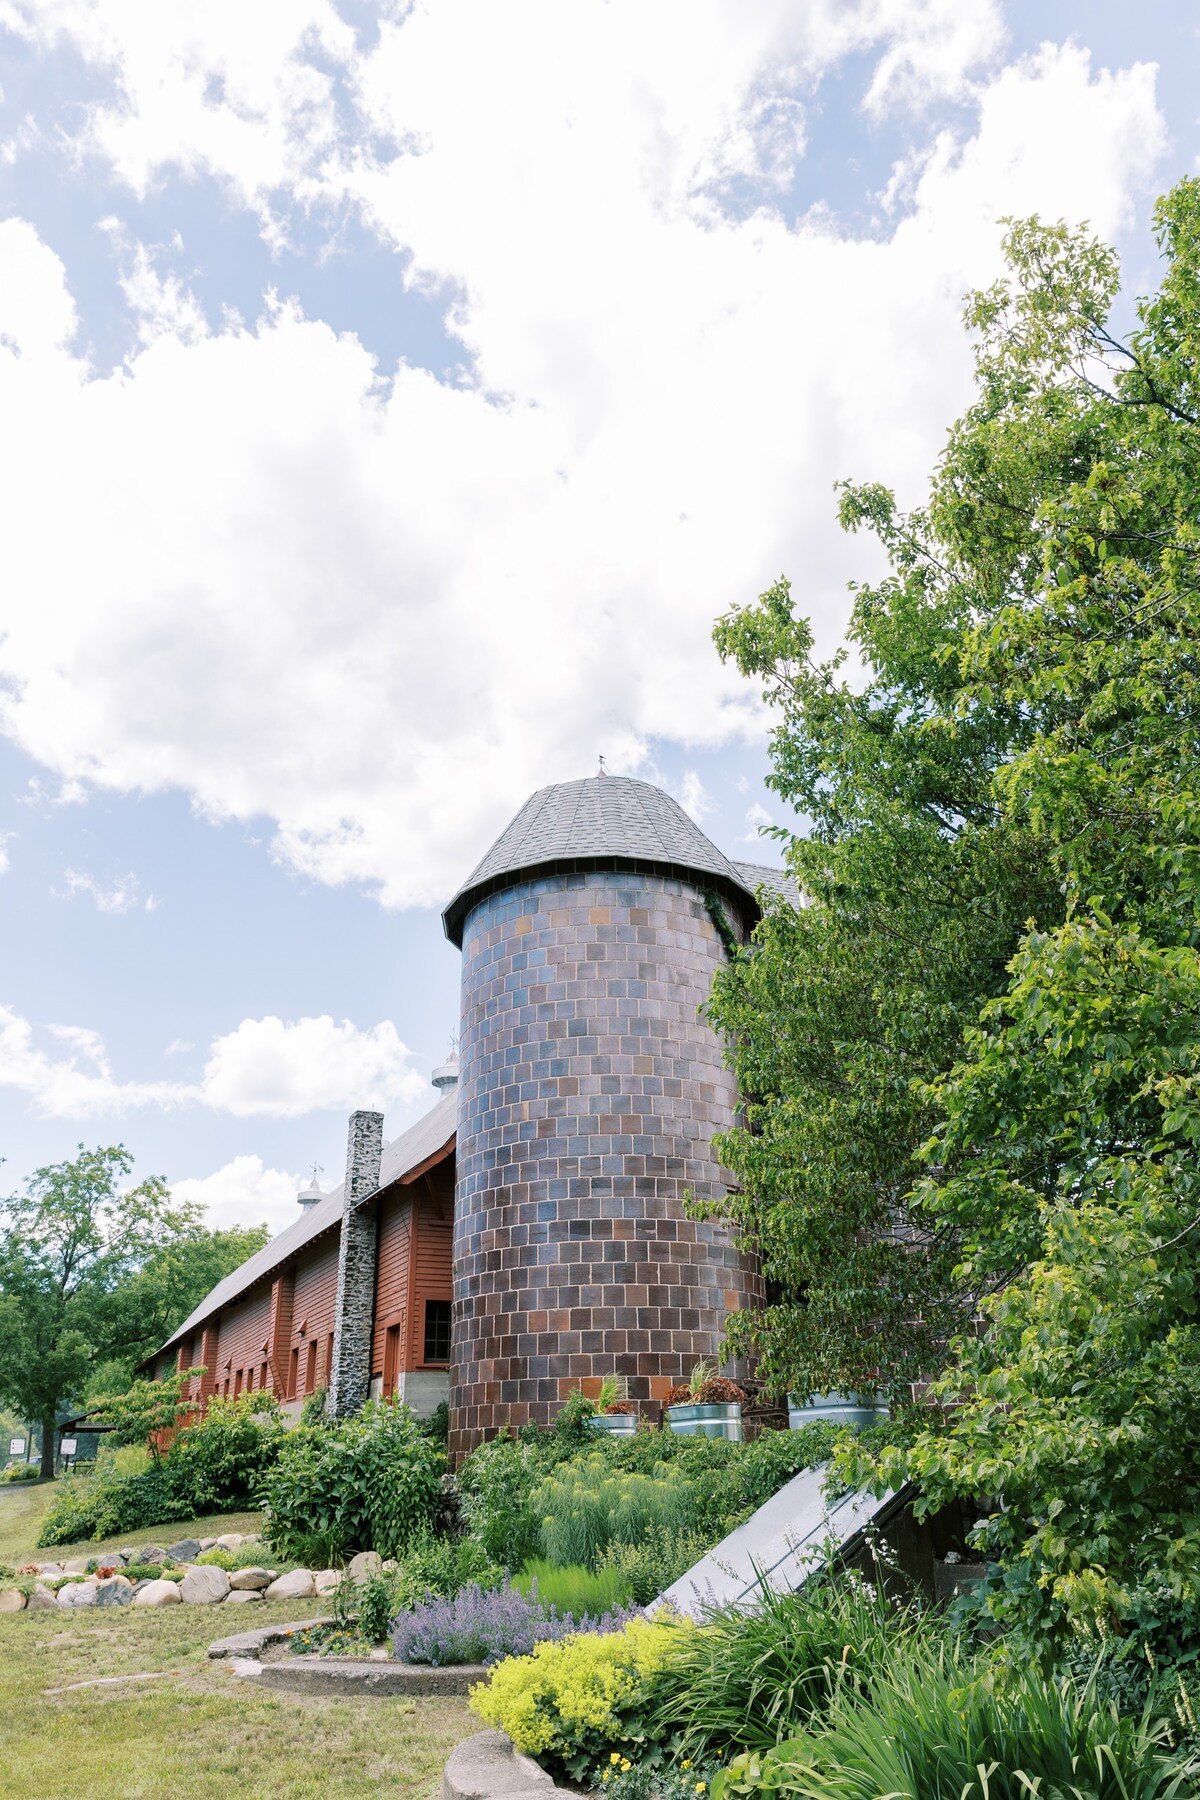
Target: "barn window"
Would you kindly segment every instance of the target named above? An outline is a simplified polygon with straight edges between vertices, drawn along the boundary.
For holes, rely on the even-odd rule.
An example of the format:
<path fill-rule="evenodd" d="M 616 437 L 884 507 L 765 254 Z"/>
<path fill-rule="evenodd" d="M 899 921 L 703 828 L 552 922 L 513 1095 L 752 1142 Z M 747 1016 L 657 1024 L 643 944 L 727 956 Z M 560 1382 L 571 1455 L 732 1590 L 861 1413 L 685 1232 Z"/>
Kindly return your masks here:
<path fill-rule="evenodd" d="M 451 1303 L 447 1300 L 426 1300 L 425 1305 L 424 1342 L 423 1360 L 426 1364 L 449 1362 L 451 1349 Z"/>

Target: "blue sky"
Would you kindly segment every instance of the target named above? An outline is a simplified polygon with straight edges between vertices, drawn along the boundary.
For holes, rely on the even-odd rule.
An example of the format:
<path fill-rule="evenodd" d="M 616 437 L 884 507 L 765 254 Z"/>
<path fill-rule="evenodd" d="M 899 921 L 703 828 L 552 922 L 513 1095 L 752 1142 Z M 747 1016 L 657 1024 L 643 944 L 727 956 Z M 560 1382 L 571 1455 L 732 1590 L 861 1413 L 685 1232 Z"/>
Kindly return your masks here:
<path fill-rule="evenodd" d="M 221 0 L 0 0 L 0 473 L 7 556 L 0 617 L 0 1144 L 8 1183 L 86 1143 L 122 1141 L 221 1221 L 288 1222 L 296 1177 L 319 1162 L 326 1187 L 340 1177 L 346 1111 L 380 1104 L 391 1136 L 420 1111 L 456 1020 L 458 968 L 438 908 L 534 786 L 610 767 L 662 782 L 730 853 L 766 859 L 765 722 L 756 700 L 711 651 L 712 619 L 786 571 L 830 650 L 847 615 L 846 581 L 876 568 L 870 547 L 835 530 L 834 478 L 883 478 L 913 501 L 970 384 L 960 296 L 997 273 L 1000 214 L 1082 217 L 1121 247 L 1130 294 L 1153 282 L 1152 197 L 1197 164 L 1197 27 L 1191 8 L 953 0 L 758 0 L 758 4 L 450 0 L 434 5 Z"/>

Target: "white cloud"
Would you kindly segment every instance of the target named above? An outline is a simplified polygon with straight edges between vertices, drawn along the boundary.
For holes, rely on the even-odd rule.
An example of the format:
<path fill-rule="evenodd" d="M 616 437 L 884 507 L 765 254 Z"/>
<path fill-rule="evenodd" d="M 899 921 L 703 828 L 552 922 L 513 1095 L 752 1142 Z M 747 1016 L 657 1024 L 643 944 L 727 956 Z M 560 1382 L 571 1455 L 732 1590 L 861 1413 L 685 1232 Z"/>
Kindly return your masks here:
<path fill-rule="evenodd" d="M 10 866 L 11 858 L 7 848 L 7 843 L 18 834 L 11 831 L 2 831 L 0 835 L 0 875 L 6 873 Z"/>
<path fill-rule="evenodd" d="M 256 326 L 205 327 L 147 259 L 128 276 L 144 339 L 124 370 L 98 380 L 71 355 L 74 311 L 59 262 L 19 220 L 0 227 L 0 269 L 10 248 L 42 296 L 36 308 L 0 279 L 0 330 L 31 354 L 0 354 L 8 589 L 0 646 L 0 724 L 69 788 L 182 789 L 210 817 L 274 820 L 274 853 L 321 881 L 375 884 L 390 905 L 443 901 L 533 787 L 591 771 L 602 746 L 615 773 L 644 771 L 652 738 L 710 747 L 763 728 L 756 698 L 712 651 L 712 618 L 789 569 L 827 648 L 845 619 L 845 578 L 872 569 L 870 546 L 837 533 L 829 484 L 837 474 L 889 480 L 912 499 L 969 387 L 969 352 L 958 325 L 962 289 L 995 274 L 999 214 L 1037 209 L 1112 233 L 1125 223 L 1164 146 L 1151 69 L 1093 72 L 1083 49 L 1054 47 L 997 72 L 998 8 L 912 0 L 739 9 L 701 0 L 653 8 L 472 0 L 396 11 L 364 54 L 319 0 L 200 9 L 132 0 L 11 0 L 5 15 L 41 41 L 65 32 L 119 87 L 86 121 L 85 143 L 139 193 L 173 170 L 214 175 L 263 218 L 289 206 L 356 207 L 416 286 L 456 295 L 450 320 L 471 371 L 458 387 L 406 366 L 385 381 L 360 343 L 272 297 Z M 821 72 L 850 51 L 876 56 L 867 102 L 874 109 L 975 94 L 974 133 L 936 136 L 896 175 L 891 235 L 854 242 L 818 213 L 792 224 L 773 206 L 798 166 L 806 99 Z M 356 110 L 339 112 L 333 68 Z"/>
<path fill-rule="evenodd" d="M 125 913 L 140 905 L 143 910 L 154 910 L 157 903 L 151 894 L 143 903 L 140 899 L 140 883 L 136 875 L 130 873 L 105 885 L 89 874 L 67 868 L 64 872 L 67 898 L 73 898 L 82 895 L 90 899 L 98 911 L 116 914 Z"/>
<path fill-rule="evenodd" d="M 389 1020 L 362 1031 L 346 1020 L 339 1024 L 327 1015 L 286 1024 L 275 1017 L 243 1021 L 237 1030 L 214 1041 L 204 1072 L 202 1084 L 204 1103 L 238 1116 L 264 1114 L 292 1118 L 322 1107 L 383 1109 L 417 1100 L 428 1093 L 427 1078 L 411 1067 L 411 1055 Z"/>
<path fill-rule="evenodd" d="M 286 1022 L 274 1017 L 243 1021 L 235 1030 L 212 1041 L 200 1080 L 123 1081 L 114 1074 L 102 1037 L 87 1027 L 56 1025 L 45 1028 L 56 1048 L 42 1048 L 31 1023 L 9 1008 L 0 1006 L 0 1085 L 24 1093 L 41 1115 L 81 1118 L 103 1113 L 121 1114 L 143 1106 L 173 1107 L 195 1103 L 237 1117 L 263 1116 L 288 1118 L 327 1108 L 392 1110 L 407 1107 L 427 1096 L 426 1079 L 411 1067 L 411 1054 L 389 1020 L 364 1030 L 325 1016 Z M 186 1048 L 172 1044 L 169 1054 Z"/>
<path fill-rule="evenodd" d="M 188 1177 L 172 1183 L 172 1195 L 177 1201 L 198 1203 L 203 1209 L 205 1223 L 215 1230 L 266 1223 L 273 1235 L 294 1221 L 298 1215 L 297 1193 L 304 1184 L 302 1178 L 284 1171 L 265 1167 L 259 1155 L 246 1154 L 238 1156 L 206 1177 Z"/>
<path fill-rule="evenodd" d="M 693 769 L 684 770 L 679 789 L 678 799 L 685 811 L 697 822 L 701 822 L 712 807 L 712 799 L 697 771 Z"/>
<path fill-rule="evenodd" d="M 755 801 L 746 812 L 745 821 L 748 829 L 740 841 L 755 845 L 759 850 L 763 848 L 762 828 L 771 826 L 774 822 L 771 813 L 759 803 Z"/>

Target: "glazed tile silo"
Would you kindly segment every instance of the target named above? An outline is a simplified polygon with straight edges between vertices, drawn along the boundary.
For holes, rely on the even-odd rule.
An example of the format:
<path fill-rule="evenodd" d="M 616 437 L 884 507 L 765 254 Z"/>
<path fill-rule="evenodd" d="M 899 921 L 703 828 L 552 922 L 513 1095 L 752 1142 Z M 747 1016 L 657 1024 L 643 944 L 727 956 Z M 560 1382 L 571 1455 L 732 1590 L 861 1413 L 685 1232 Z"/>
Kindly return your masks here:
<path fill-rule="evenodd" d="M 724 951 L 722 932 L 743 940 L 758 915 L 752 871 L 728 861 L 673 799 L 648 783 L 604 775 L 540 790 L 526 804 L 445 910 L 445 930 L 463 951 L 451 1382 L 451 1455 L 456 1458 L 504 1427 L 551 1421 L 572 1387 L 591 1391 L 610 1372 L 627 1378 L 629 1397 L 650 1411 L 699 1358 L 718 1355 L 728 1314 L 761 1301 L 761 1280 L 724 1225 L 686 1218 L 683 1196 L 719 1197 L 728 1181 L 712 1150 L 713 1137 L 733 1122 L 738 1099 L 720 1042 L 701 1012 Z"/>

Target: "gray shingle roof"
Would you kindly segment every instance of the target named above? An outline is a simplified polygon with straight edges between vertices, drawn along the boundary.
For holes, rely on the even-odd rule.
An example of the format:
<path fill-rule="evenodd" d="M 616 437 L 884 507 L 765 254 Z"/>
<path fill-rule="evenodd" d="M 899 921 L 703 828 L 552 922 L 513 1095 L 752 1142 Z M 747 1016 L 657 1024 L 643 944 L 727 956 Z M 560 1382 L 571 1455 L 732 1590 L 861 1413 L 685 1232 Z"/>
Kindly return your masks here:
<path fill-rule="evenodd" d="M 344 1183 L 304 1213 L 212 1289 L 206 1297 L 155 1354 L 190 1336 L 200 1324 L 341 1221 Z M 382 1150 L 380 1190 L 405 1177 L 448 1144 L 455 1137 L 458 1105 L 456 1088 L 449 1089 L 428 1113 Z"/>
<path fill-rule="evenodd" d="M 801 892 L 793 877 L 786 869 L 743 862 L 739 862 L 734 865 L 748 888 L 754 893 L 762 886 L 773 896 L 781 896 L 796 908 L 802 904 Z"/>
<path fill-rule="evenodd" d="M 458 944 L 469 908 L 516 874 L 615 863 L 628 866 L 663 865 L 675 870 L 706 875 L 722 890 L 753 900 L 758 882 L 748 883 L 740 871 L 711 841 L 673 798 L 652 784 L 630 778 L 605 775 L 546 787 L 532 795 L 446 907 L 443 918 L 446 935 Z"/>

